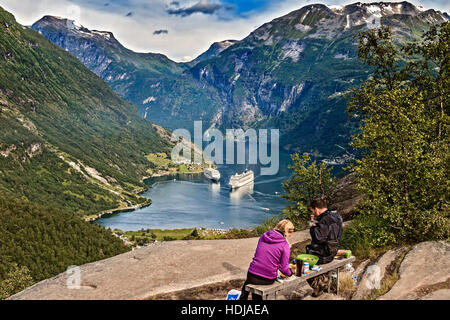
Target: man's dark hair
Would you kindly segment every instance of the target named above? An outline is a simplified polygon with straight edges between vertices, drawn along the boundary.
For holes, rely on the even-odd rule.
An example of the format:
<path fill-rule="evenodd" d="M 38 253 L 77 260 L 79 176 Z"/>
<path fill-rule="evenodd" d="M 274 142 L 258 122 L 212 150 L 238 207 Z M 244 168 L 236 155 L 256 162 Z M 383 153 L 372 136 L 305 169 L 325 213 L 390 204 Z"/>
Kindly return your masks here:
<path fill-rule="evenodd" d="M 325 200 L 326 199 L 319 198 L 315 198 L 317 199 L 312 200 L 310 204 L 310 208 L 314 209 L 315 208 L 327 208 L 327 204 Z"/>

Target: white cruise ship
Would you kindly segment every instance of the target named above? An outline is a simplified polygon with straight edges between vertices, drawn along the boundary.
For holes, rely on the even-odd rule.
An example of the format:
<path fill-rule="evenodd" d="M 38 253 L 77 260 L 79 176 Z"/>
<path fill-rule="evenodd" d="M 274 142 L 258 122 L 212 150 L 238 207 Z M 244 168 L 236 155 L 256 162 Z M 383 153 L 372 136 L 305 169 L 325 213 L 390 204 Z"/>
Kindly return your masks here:
<path fill-rule="evenodd" d="M 213 181 L 219 181 L 220 177 L 220 172 L 218 170 L 211 168 L 204 168 L 204 176 L 208 179 L 209 179 Z"/>
<path fill-rule="evenodd" d="M 235 189 L 243 186 L 253 182 L 254 180 L 254 174 L 252 170 L 250 170 L 246 169 L 243 173 L 239 174 L 236 173 L 235 175 L 231 176 L 229 183 L 230 187 L 233 189 Z"/>

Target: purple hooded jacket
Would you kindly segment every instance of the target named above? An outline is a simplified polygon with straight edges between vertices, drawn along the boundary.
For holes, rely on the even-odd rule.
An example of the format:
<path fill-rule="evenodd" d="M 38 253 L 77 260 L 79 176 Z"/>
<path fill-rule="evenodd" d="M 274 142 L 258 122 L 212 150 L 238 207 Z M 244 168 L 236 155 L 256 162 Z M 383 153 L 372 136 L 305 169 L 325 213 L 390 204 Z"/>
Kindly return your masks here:
<path fill-rule="evenodd" d="M 248 270 L 250 273 L 269 279 L 275 279 L 277 276 L 277 270 L 280 270 L 284 274 L 289 276 L 293 274 L 289 268 L 290 247 L 285 237 L 279 232 L 275 230 L 271 230 L 264 233 L 259 239 L 255 254 Z"/>

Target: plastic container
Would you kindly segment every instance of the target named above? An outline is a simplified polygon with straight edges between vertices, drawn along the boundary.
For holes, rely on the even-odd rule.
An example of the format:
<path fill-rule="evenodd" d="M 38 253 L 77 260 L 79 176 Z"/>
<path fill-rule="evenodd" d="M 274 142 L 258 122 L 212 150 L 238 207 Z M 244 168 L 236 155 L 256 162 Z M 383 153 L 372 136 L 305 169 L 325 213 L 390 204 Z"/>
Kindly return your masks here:
<path fill-rule="evenodd" d="M 305 275 L 310 273 L 310 268 L 309 268 L 310 266 L 308 262 L 304 262 L 303 265 L 303 274 Z"/>
<path fill-rule="evenodd" d="M 241 291 L 233 289 L 229 291 L 227 295 L 226 300 L 239 300 L 241 293 Z"/>

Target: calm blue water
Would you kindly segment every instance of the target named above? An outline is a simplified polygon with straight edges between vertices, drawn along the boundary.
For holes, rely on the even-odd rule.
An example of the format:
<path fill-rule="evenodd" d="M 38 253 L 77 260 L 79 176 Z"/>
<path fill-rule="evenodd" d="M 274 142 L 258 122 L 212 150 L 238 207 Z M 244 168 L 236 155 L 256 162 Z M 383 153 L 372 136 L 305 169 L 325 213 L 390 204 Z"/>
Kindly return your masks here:
<path fill-rule="evenodd" d="M 152 205 L 148 207 L 129 212 L 119 213 L 104 217 L 95 222 L 105 227 L 116 228 L 126 231 L 154 228 L 167 229 L 200 227 L 225 229 L 254 227 L 260 224 L 269 217 L 280 213 L 286 205 L 286 201 L 279 196 L 283 192 L 282 181 L 290 177 L 291 171 L 286 167 L 291 163 L 290 154 L 280 152 L 280 168 L 277 175 L 269 176 L 260 176 L 260 165 L 217 165 L 222 177 L 218 183 L 213 183 L 204 178 L 203 174 L 197 175 L 186 175 L 175 177 L 154 178 L 147 180 L 149 190 L 142 194 L 152 200 Z M 252 169 L 255 174 L 255 180 L 253 185 L 245 186 L 234 191 L 230 191 L 227 185 L 230 176 L 237 172 L 241 172 L 246 168 Z"/>

